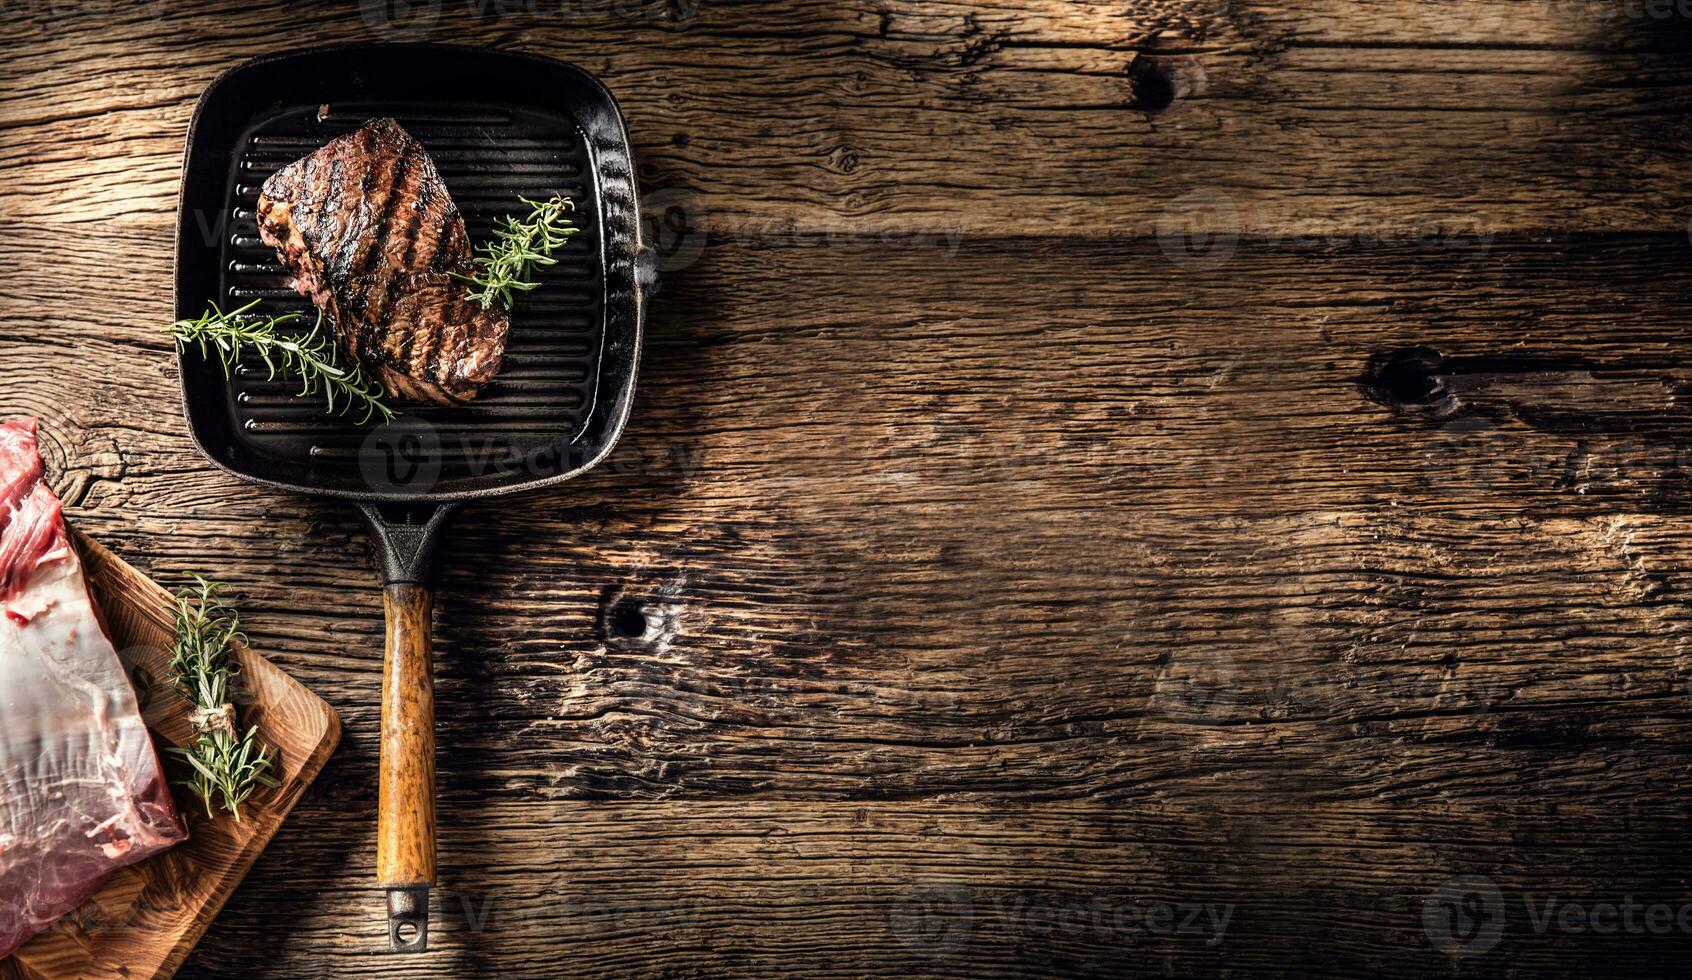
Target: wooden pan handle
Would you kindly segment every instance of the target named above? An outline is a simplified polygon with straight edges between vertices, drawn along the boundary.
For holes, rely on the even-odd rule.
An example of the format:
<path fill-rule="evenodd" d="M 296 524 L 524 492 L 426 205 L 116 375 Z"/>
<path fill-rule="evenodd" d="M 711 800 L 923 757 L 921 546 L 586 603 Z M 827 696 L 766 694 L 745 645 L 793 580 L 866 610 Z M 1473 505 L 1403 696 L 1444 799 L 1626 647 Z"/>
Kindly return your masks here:
<path fill-rule="evenodd" d="M 389 892 L 390 945 L 396 950 L 420 950 L 427 947 L 428 891 L 435 881 L 436 849 L 434 708 L 431 624 L 434 591 L 427 585 L 398 581 L 384 586 L 386 631 L 380 754 L 377 882 Z"/>

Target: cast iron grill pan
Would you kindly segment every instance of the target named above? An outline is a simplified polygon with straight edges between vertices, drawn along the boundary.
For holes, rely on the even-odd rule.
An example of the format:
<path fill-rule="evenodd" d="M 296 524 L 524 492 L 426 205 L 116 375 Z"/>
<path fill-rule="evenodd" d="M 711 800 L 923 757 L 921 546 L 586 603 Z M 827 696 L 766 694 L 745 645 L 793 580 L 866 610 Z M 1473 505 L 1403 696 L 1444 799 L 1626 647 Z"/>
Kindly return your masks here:
<path fill-rule="evenodd" d="M 290 277 L 256 229 L 257 200 L 264 181 L 278 170 L 375 117 L 392 116 L 426 148 L 461 212 L 473 244 L 490 241 L 497 217 L 527 211 L 518 199 L 543 200 L 557 193 L 572 199 L 578 232 L 539 277 L 542 287 L 515 300 L 503 370 L 470 403 L 460 406 L 396 404 L 412 422 L 428 423 L 439 446 L 440 481 L 461 482 L 493 466 L 531 455 L 580 432 L 584 414 L 593 401 L 597 357 L 602 337 L 603 293 L 596 209 L 589 188 L 591 163 L 580 127 L 564 116 L 485 105 L 349 102 L 289 107 L 257 122 L 244 136 L 229 178 L 227 235 L 222 238 L 220 304 L 231 310 L 259 299 L 255 313 L 303 313 L 308 327 L 316 308 L 288 284 Z M 298 397 L 298 383 L 270 376 L 265 364 L 253 354 L 237 369 L 228 390 L 233 429 L 252 452 L 315 470 L 369 466 L 386 445 L 367 445 L 371 432 L 355 412 L 346 416 L 325 415 L 320 398 Z"/>
<path fill-rule="evenodd" d="M 176 310 L 179 319 L 198 316 L 214 301 L 227 310 L 258 300 L 257 311 L 316 313 L 310 302 L 292 289 L 274 251 L 259 241 L 255 215 L 258 192 L 268 175 L 376 116 L 393 115 L 428 151 L 462 214 L 473 243 L 487 242 L 497 216 L 526 211 L 518 197 L 539 200 L 561 192 L 574 202 L 578 233 L 541 278 L 541 287 L 515 302 L 503 369 L 475 400 L 461 407 L 395 403 L 404 413 L 395 424 L 365 425 L 352 416 L 325 416 L 321 396 L 298 397 L 296 382 L 269 378 L 261 360 L 248 359 L 227 376 L 219 362 L 190 349 L 178 356 L 184 409 L 195 444 L 222 469 L 264 486 L 354 501 L 371 528 L 383 577 L 386 626 L 375 884 L 386 892 L 390 948 L 408 952 L 427 948 L 429 890 L 436 879 L 431 616 L 435 554 L 449 516 L 460 501 L 557 484 L 583 472 L 610 452 L 630 412 L 646 299 L 656 288 L 655 256 L 641 241 L 634 173 L 624 121 L 612 95 L 586 71 L 551 59 L 470 48 L 384 45 L 329 48 L 262 57 L 229 69 L 202 94 L 188 133 L 177 237 Z"/>

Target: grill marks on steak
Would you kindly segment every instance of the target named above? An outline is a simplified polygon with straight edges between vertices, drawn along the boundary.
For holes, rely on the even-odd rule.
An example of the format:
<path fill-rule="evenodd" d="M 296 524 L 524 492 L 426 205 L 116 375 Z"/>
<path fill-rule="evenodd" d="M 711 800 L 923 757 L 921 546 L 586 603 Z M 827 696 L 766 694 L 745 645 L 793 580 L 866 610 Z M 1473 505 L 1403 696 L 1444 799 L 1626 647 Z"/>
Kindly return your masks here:
<path fill-rule="evenodd" d="M 273 174 L 264 184 L 258 203 L 259 232 L 294 276 L 294 286 L 333 318 L 338 342 L 352 359 L 394 396 L 445 403 L 467 401 L 499 371 L 509 328 L 508 312 L 498 304 L 485 310 L 467 298 L 468 283 L 455 277 L 476 271 L 462 217 L 423 147 L 390 118 L 376 119 Z"/>

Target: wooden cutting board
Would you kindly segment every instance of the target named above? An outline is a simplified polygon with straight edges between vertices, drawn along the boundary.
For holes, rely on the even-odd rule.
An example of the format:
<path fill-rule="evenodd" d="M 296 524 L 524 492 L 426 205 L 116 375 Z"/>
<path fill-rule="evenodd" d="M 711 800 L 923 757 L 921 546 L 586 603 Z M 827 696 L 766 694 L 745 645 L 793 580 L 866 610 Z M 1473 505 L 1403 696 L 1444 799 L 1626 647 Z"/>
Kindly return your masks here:
<path fill-rule="evenodd" d="M 235 650 L 243 671 L 241 686 L 251 698 L 239 705 L 245 722 L 259 726 L 261 740 L 279 750 L 281 787 L 257 792 L 244 807 L 241 824 L 222 814 L 211 820 L 193 794 L 178 789 L 175 797 L 189 824 L 190 840 L 172 850 L 115 873 L 94 897 L 0 964 L 0 975 L 23 980 L 117 979 L 155 980 L 173 975 L 336 746 L 342 730 L 333 709 L 291 677 L 242 644 Z M 174 632 L 169 593 L 84 535 L 73 531 L 93 593 L 105 616 L 112 639 L 135 680 L 144 716 L 159 743 L 183 745 L 191 738 L 187 703 L 168 685 L 166 670 Z M 165 761 L 167 773 L 176 774 L 175 762 Z"/>

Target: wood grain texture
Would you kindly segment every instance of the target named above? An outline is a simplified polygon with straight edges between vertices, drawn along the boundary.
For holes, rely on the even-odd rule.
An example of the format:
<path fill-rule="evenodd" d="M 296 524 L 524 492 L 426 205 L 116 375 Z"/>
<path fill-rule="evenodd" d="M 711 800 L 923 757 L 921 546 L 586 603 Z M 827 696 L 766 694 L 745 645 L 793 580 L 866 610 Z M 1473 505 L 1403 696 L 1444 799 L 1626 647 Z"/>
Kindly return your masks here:
<path fill-rule="evenodd" d="M 1681 230 L 1692 199 L 1692 166 L 1675 151 L 1688 137 L 1684 18 L 1605 13 L 1631 0 L 1248 0 L 1034 0 L 1030 2 L 603 0 L 429 0 L 406 4 L 199 2 L 29 1 L 9 21 L 22 43 L 0 66 L 0 161 L 21 191 L 5 200 L 0 217 L 126 225 L 170 218 L 187 120 L 197 93 L 232 61 L 283 47 L 354 41 L 431 40 L 505 47 L 573 60 L 600 74 L 625 105 L 645 186 L 690 205 L 723 230 L 999 234 L 1154 234 L 1162 224 L 1195 220 L 1250 234 L 1398 233 Z"/>
<path fill-rule="evenodd" d="M 244 693 L 242 717 L 275 752 L 277 788 L 260 790 L 248 802 L 241 822 L 224 815 L 208 818 L 190 794 L 178 793 L 190 830 L 189 840 L 168 852 L 114 873 L 94 896 L 47 931 L 35 937 L 6 960 L 11 977 L 21 980 L 102 980 L 126 978 L 161 980 L 174 974 L 325 763 L 341 737 L 339 719 L 325 703 L 243 643 L 233 644 Z M 146 724 L 165 744 L 186 745 L 196 736 L 188 720 L 190 706 L 169 684 L 169 649 L 174 637 L 169 593 L 89 538 L 73 531 L 87 578 L 113 642 L 134 679 Z"/>
<path fill-rule="evenodd" d="M 441 6 L 431 37 L 571 57 L 605 77 L 627 110 L 647 201 L 696 230 L 671 243 L 628 435 L 602 468 L 558 490 L 468 509 L 448 536 L 437 639 L 440 853 L 431 953 L 389 958 L 374 892 L 383 618 L 365 536 L 351 509 L 244 486 L 211 468 L 187 441 L 165 342 L 180 142 L 198 90 L 235 59 L 299 44 L 392 37 L 344 5 L 206 3 L 161 19 L 145 2 L 114 12 L 34 4 L 15 19 L 31 42 L 0 67 L 0 412 L 41 414 L 53 478 L 80 522 L 161 576 L 196 568 L 237 584 L 255 642 L 344 712 L 348 742 L 182 971 L 188 977 L 755 976 L 1660 976 L 1692 954 L 1692 930 L 1603 934 L 1535 924 L 1546 903 L 1687 905 L 1692 742 L 1687 315 L 1691 298 L 1684 22 L 1560 0 L 1309 2 L 707 3 Z M 1423 910 L 1445 882 L 1471 874 L 1496 883 L 1508 913 L 1496 948 L 1455 961 L 1430 941 Z M 1232 909 L 1220 936 L 1206 906 Z"/>
<path fill-rule="evenodd" d="M 436 877 L 435 720 L 432 639 L 433 592 L 430 587 L 403 583 L 387 585 L 384 591 L 385 631 L 380 771 L 378 796 L 377 883 L 385 887 L 433 886 Z"/>

